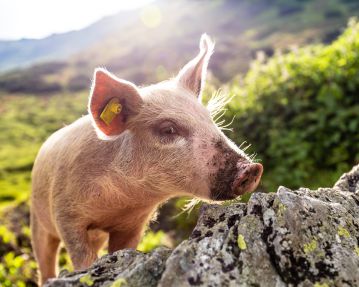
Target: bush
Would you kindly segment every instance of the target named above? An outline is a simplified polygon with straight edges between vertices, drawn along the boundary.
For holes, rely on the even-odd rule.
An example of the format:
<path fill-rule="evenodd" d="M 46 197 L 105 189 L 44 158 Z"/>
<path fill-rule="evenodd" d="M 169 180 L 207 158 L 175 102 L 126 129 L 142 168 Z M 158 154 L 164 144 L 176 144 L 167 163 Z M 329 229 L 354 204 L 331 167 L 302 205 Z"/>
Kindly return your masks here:
<path fill-rule="evenodd" d="M 33 66 L 27 69 L 19 70 L 14 70 L 1 75 L 0 80 L 0 90 L 10 93 L 28 93 L 47 94 L 51 94 L 62 91 L 63 87 L 58 81 L 54 82 L 50 82 L 46 81 L 46 77 L 50 75 L 58 75 L 66 67 L 66 63 L 62 62 L 51 62 L 49 63 L 44 63 Z"/>
<path fill-rule="evenodd" d="M 70 92 L 75 92 L 80 91 L 86 89 L 90 86 L 91 81 L 89 77 L 84 75 L 80 75 L 77 75 L 71 78 L 68 83 L 67 88 Z"/>
<path fill-rule="evenodd" d="M 151 231 L 148 231 L 143 237 L 141 241 L 137 247 L 137 251 L 138 250 L 142 252 L 149 252 L 158 247 L 163 246 L 172 247 L 170 240 L 166 234 L 162 231 L 155 232 Z"/>
<path fill-rule="evenodd" d="M 23 287 L 37 286 L 37 266 L 32 251 L 30 239 L 29 216 L 29 205 L 25 202 L 21 202 L 16 205 L 9 206 L 6 208 L 0 210 L 0 286 L 16 286 Z M 60 248 L 60 269 L 73 270 L 69 257 L 63 248 Z"/>
<path fill-rule="evenodd" d="M 35 280 L 36 276 L 36 264 L 31 253 L 31 247 L 29 235 L 30 234 L 29 223 L 29 217 L 28 204 L 22 203 L 14 208 L 8 209 L 5 211 L 1 211 L 0 230 L 0 286 L 36 286 Z"/>
<path fill-rule="evenodd" d="M 285 55 L 277 54 L 268 60 L 257 59 L 244 79 L 242 84 L 235 83 L 231 84 L 231 92 L 237 96 L 231 103 L 227 116 L 229 120 L 236 115 L 233 125 L 235 133 L 229 134 L 238 144 L 245 140 L 252 144 L 251 151 L 258 152 L 258 157 L 263 161 L 265 169 L 264 186 L 268 189 L 274 190 L 278 185 L 286 185 L 293 188 L 305 185 L 310 187 L 327 186 L 333 184 L 340 174 L 346 171 L 359 160 L 359 23 L 355 20 L 351 20 L 345 32 L 334 42 L 330 45 L 326 46 L 317 45 L 295 50 Z"/>

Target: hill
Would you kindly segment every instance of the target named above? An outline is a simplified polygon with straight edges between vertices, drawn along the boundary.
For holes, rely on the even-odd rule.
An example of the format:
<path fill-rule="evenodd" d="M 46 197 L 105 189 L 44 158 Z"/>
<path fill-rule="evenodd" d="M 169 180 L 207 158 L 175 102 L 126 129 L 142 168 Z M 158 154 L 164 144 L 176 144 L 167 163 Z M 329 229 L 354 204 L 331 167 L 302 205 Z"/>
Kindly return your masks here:
<path fill-rule="evenodd" d="M 73 31 L 61 34 L 55 34 L 43 39 L 24 39 L 12 41 L 0 41 L 0 71 L 3 71 L 16 68 L 26 67 L 36 62 L 42 62 L 60 59 L 65 59 L 69 56 L 86 48 L 112 32 L 114 27 L 121 26 L 129 22 L 130 19 L 133 18 L 133 11 L 120 12 L 115 16 L 111 17 L 107 17 L 79 31 Z"/>
<path fill-rule="evenodd" d="M 37 64 L 23 70 L 8 71 L 0 77 L 0 89 L 7 92 L 53 93 L 66 90 L 76 91 L 88 88 L 94 67 L 103 65 L 121 77 L 134 81 L 139 84 L 146 84 L 172 75 L 197 51 L 198 39 L 203 32 L 210 34 L 217 41 L 216 52 L 210 67 L 215 77 L 223 82 L 228 81 L 236 74 L 245 72 L 251 59 L 262 49 L 269 56 L 277 49 L 286 50 L 293 45 L 301 46 L 309 43 L 330 42 L 341 32 L 350 16 L 359 15 L 359 2 L 350 0 L 310 1 L 288 0 L 253 1 L 245 0 L 200 1 L 179 0 L 175 1 L 156 1 L 152 5 L 136 10 L 124 12 L 106 18 L 80 31 L 51 36 L 42 40 L 23 40 L 15 42 L 0 42 L 0 70 Z"/>

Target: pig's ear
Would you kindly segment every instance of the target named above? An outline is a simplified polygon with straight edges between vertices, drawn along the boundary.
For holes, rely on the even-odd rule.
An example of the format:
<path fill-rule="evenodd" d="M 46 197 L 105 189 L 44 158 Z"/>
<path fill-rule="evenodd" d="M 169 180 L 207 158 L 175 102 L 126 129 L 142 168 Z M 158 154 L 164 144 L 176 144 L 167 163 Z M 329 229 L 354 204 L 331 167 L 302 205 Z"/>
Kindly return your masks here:
<path fill-rule="evenodd" d="M 127 122 L 131 116 L 138 114 L 143 102 L 138 90 L 135 85 L 127 81 L 119 79 L 104 69 L 99 68 L 95 70 L 94 77 L 89 100 L 88 109 L 89 113 L 92 118 L 98 136 L 102 139 L 114 139 L 124 131 L 127 127 Z"/>
<path fill-rule="evenodd" d="M 181 85 L 187 89 L 192 92 L 200 99 L 205 82 L 206 75 L 209 59 L 213 52 L 214 48 L 214 42 L 210 39 L 208 35 L 202 34 L 200 42 L 200 51 L 198 55 L 184 66 L 176 77 L 176 81 Z"/>

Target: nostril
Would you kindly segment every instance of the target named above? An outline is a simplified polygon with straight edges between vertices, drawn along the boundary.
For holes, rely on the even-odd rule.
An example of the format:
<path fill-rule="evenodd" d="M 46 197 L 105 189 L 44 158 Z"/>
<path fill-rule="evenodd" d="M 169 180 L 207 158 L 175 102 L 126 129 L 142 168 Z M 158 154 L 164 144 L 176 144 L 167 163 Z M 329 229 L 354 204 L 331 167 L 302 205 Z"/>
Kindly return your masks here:
<path fill-rule="evenodd" d="M 248 181 L 248 178 L 247 178 L 241 182 L 242 185 L 246 185 Z"/>
<path fill-rule="evenodd" d="M 251 164 L 253 163 L 246 165 L 244 170 L 242 172 L 240 178 L 241 178 L 240 183 L 243 186 L 250 182 L 256 182 L 260 180 L 263 171 L 263 167 L 261 164 L 257 163 Z"/>
<path fill-rule="evenodd" d="M 249 167 L 250 171 L 249 172 L 252 176 L 256 177 L 260 177 L 263 171 L 263 166 L 261 164 L 257 163 L 254 164 L 253 164 Z"/>
<path fill-rule="evenodd" d="M 239 170 L 235 180 L 233 183 L 233 189 L 236 190 L 237 194 L 242 194 L 246 192 L 251 192 L 256 188 L 259 183 L 263 171 L 263 167 L 261 164 L 257 163 L 242 162 L 242 163 L 237 165 Z"/>
<path fill-rule="evenodd" d="M 259 174 L 259 168 L 255 168 L 253 172 L 253 175 L 256 176 Z"/>

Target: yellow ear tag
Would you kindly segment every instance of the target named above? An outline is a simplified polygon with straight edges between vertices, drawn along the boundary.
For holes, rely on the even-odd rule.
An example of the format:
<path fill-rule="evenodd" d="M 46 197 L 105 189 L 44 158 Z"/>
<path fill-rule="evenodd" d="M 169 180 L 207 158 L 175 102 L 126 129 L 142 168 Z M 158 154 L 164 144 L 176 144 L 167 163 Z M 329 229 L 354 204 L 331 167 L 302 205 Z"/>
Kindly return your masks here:
<path fill-rule="evenodd" d="M 107 104 L 101 114 L 100 117 L 105 123 L 105 124 L 109 126 L 113 120 L 116 116 L 116 115 L 120 114 L 122 110 L 122 106 L 118 98 L 112 98 Z"/>

